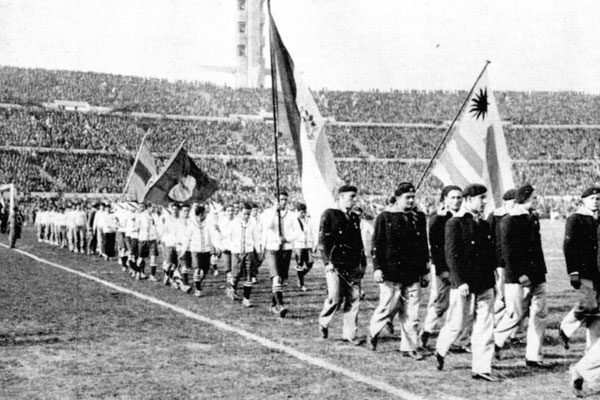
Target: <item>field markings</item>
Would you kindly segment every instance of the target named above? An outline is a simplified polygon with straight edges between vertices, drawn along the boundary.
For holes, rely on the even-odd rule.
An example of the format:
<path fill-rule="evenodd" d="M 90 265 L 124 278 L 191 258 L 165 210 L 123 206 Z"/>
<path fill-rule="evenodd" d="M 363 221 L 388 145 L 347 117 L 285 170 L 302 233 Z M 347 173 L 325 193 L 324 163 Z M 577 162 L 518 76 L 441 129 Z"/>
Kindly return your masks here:
<path fill-rule="evenodd" d="M 425 400 L 425 398 L 389 384 L 340 366 L 331 363 L 323 359 L 312 356 L 285 345 L 230 325 L 221 321 L 204 316 L 175 305 L 165 302 L 155 297 L 149 296 L 120 286 L 113 283 L 50 261 L 19 249 L 11 249 L 38 262 L 43 263 L 101 284 L 112 289 L 163 307 L 197 321 L 212 325 L 219 329 L 237 334 L 243 337 L 254 341 L 267 348 L 285 353 L 307 363 L 345 376 L 353 380 L 373 387 L 401 399 L 410 400 Z M 463 400 L 459 397 L 443 396 L 447 399 Z M 9 249 L 7 245 L 0 242 L 0 246 Z"/>

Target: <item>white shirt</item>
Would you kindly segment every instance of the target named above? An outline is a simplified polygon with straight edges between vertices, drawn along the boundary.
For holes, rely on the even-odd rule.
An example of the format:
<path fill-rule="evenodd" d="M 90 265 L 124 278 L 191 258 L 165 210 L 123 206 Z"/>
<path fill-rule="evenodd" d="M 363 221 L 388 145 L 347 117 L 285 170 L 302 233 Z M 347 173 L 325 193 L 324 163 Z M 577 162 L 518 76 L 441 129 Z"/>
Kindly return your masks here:
<path fill-rule="evenodd" d="M 180 219 L 174 217 L 166 212 L 162 218 L 161 235 L 161 241 L 165 246 L 169 247 L 173 247 L 176 243 L 176 239 L 175 234 L 179 225 L 178 220 Z"/>
<path fill-rule="evenodd" d="M 158 236 L 157 229 L 155 221 L 153 217 L 147 209 L 146 211 L 137 214 L 136 222 L 139 239 L 141 241 L 148 241 L 157 240 Z"/>
<path fill-rule="evenodd" d="M 217 225 L 219 233 L 219 248 L 222 250 L 231 250 L 230 237 L 232 225 L 236 219 L 234 218 L 230 220 L 227 216 L 223 216 L 219 220 Z"/>
<path fill-rule="evenodd" d="M 187 236 L 187 243 L 184 247 L 188 248 L 190 252 L 204 253 L 211 252 L 213 248 L 213 239 L 216 232 L 214 230 L 206 219 L 203 222 L 196 218 L 188 223 L 186 238 Z"/>
<path fill-rule="evenodd" d="M 236 254 L 253 252 L 258 246 L 259 238 L 257 234 L 256 223 L 251 220 L 245 222 L 240 218 L 236 218 L 231 225 L 229 240 L 231 252 Z"/>
<path fill-rule="evenodd" d="M 262 217 L 262 241 L 263 247 L 267 250 L 275 251 L 280 249 L 280 237 L 278 223 L 278 216 L 276 206 L 266 209 Z M 281 234 L 286 240 L 282 248 L 285 250 L 293 250 L 293 243 L 297 235 L 295 215 L 287 210 L 283 210 L 280 212 L 281 218 Z"/>
<path fill-rule="evenodd" d="M 297 233 L 293 245 L 294 249 L 300 249 L 313 248 L 314 244 L 313 234 L 310 223 L 311 222 L 308 216 L 302 218 L 296 217 L 295 220 L 296 226 L 295 228 Z"/>

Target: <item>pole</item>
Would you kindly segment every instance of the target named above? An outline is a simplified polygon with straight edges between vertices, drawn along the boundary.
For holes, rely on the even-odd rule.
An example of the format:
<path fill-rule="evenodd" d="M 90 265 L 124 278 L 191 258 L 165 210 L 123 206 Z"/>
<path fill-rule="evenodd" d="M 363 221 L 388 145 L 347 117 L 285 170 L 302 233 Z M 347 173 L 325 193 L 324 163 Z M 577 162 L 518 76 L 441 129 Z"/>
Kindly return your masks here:
<path fill-rule="evenodd" d="M 274 139 L 275 155 L 276 188 L 277 204 L 278 230 L 279 235 L 281 238 L 282 230 L 280 203 L 279 165 L 278 148 L 278 127 L 277 129 L 278 104 L 276 71 L 275 53 L 273 43 L 273 18 L 271 14 L 270 0 L 267 0 L 267 4 L 270 26 L 269 24 L 270 38 L 271 39 L 270 46 L 270 57 L 272 94 L 273 112 L 273 123 L 274 131 L 273 135 Z"/>
<path fill-rule="evenodd" d="M 131 169 L 123 191 L 122 196 L 124 196 L 127 190 L 134 173 L 136 163 L 137 163 L 143 145 L 149 133 L 149 130 L 147 130 L 144 135 L 141 142 L 137 152 L 136 155 L 134 162 Z"/>
<path fill-rule="evenodd" d="M 463 103 L 448 129 L 437 147 L 435 152 L 433 156 L 430 160 L 426 168 L 422 174 L 420 179 L 416 187 L 417 191 L 419 189 L 431 167 L 433 163 L 437 157 L 448 136 L 452 130 L 458 118 L 461 114 L 463 110 L 471 96 L 477 84 L 481 78 L 491 61 L 487 60 L 484 66 L 476 80 L 465 99 Z"/>

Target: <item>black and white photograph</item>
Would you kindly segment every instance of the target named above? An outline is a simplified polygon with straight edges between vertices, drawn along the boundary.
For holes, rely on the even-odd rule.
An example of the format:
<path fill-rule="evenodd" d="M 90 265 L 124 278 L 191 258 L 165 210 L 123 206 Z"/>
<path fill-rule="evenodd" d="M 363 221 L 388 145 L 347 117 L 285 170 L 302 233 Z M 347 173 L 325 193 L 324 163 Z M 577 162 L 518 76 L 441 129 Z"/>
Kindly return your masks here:
<path fill-rule="evenodd" d="M 0 0 L 0 399 L 199 399 L 338 399 L 469 400 L 599 398 L 600 381 L 600 3 L 592 0 L 295 0 Z"/>

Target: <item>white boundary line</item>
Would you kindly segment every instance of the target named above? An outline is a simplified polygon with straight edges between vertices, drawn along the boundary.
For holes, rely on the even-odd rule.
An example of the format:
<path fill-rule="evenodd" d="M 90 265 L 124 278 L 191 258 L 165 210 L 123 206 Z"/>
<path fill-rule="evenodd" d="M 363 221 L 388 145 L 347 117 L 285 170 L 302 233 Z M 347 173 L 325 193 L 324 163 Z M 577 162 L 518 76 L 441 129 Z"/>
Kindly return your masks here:
<path fill-rule="evenodd" d="M 209 318 L 155 298 L 117 285 L 107 281 L 44 259 L 35 255 L 19 249 L 11 249 L 34 260 L 93 281 L 115 290 L 163 307 L 185 316 L 191 319 L 215 326 L 217 328 L 226 331 L 231 332 L 256 342 L 265 347 L 285 353 L 300 360 L 309 364 L 341 374 L 355 381 L 363 383 L 402 399 L 409 400 L 425 400 L 425 398 L 383 382 L 361 374 L 343 367 L 338 366 L 322 359 L 308 355 L 291 347 L 281 344 L 239 328 L 229 325 L 221 321 Z M 8 249 L 7 245 L 0 243 L 0 246 L 4 247 Z M 461 400 L 457 396 L 452 399 Z"/>

